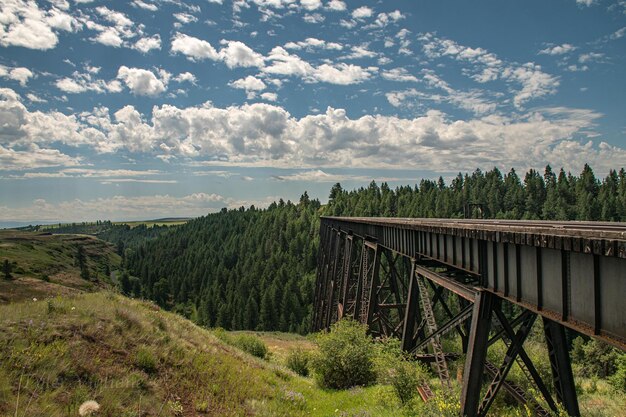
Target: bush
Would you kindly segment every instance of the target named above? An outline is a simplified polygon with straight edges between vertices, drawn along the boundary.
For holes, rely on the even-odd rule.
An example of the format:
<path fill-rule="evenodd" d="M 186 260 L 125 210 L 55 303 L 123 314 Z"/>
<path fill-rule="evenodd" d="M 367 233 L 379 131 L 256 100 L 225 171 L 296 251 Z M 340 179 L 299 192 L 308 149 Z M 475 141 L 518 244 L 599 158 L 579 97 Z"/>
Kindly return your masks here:
<path fill-rule="evenodd" d="M 300 348 L 296 348 L 289 351 L 288 355 L 286 359 L 286 366 L 293 371 L 298 374 L 305 377 L 308 376 L 309 372 L 310 353 Z"/>
<path fill-rule="evenodd" d="M 621 354 L 617 361 L 617 370 L 614 375 L 609 378 L 610 383 L 614 386 L 615 389 L 619 391 L 626 392 L 626 354 Z"/>
<path fill-rule="evenodd" d="M 359 385 L 368 385 L 374 382 L 376 378 L 374 367 L 375 350 L 371 338 L 367 335 L 365 326 L 351 319 L 344 319 L 332 325 L 330 332 L 321 334 L 316 338 L 319 349 L 318 353 L 313 357 L 312 366 L 315 372 L 318 383 L 323 387 L 338 389 L 343 389 Z"/>
<path fill-rule="evenodd" d="M 376 366 L 378 382 L 391 385 L 402 404 L 406 405 L 414 398 L 417 392 L 417 386 L 425 377 L 426 370 L 417 362 L 411 361 L 407 358 L 402 350 L 398 339 L 393 338 L 391 339 L 386 339 L 377 344 Z"/>
<path fill-rule="evenodd" d="M 233 341 L 233 345 L 254 356 L 263 359 L 267 356 L 268 349 L 264 342 L 257 337 L 256 336 L 243 334 L 235 337 Z"/>

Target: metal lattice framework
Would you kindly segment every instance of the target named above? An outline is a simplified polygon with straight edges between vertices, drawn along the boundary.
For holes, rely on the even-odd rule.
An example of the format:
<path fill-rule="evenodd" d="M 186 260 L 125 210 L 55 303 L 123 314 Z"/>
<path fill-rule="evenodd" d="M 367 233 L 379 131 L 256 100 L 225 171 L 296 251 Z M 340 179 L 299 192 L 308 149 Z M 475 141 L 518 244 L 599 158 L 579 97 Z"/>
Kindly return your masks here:
<path fill-rule="evenodd" d="M 349 316 L 367 325 L 373 337 L 398 337 L 403 349 L 418 359 L 431 364 L 446 390 L 450 385 L 447 360 L 459 357 L 459 352 L 445 352 L 441 342 L 442 337 L 452 332 L 458 333 L 465 358 L 461 407 L 464 416 L 485 416 L 496 396 L 502 389 L 540 416 L 547 416 L 561 404 L 570 416 L 580 416 L 566 340 L 565 327 L 608 342 L 626 351 L 626 309 L 622 308 L 626 291 L 626 223 L 617 223 L 361 218 L 322 217 L 320 231 L 320 247 L 312 330 L 325 329 L 342 317 Z M 551 385 L 543 380 L 524 348 L 524 343 L 538 317 L 542 320 L 552 374 Z M 515 363 L 541 397 L 536 398 L 506 377 Z M 506 353 L 501 365 L 487 362 L 487 350 L 498 340 L 506 345 Z M 424 384 L 417 389 L 424 400 L 432 396 L 432 390 Z M 482 386 L 486 376 L 490 383 Z"/>

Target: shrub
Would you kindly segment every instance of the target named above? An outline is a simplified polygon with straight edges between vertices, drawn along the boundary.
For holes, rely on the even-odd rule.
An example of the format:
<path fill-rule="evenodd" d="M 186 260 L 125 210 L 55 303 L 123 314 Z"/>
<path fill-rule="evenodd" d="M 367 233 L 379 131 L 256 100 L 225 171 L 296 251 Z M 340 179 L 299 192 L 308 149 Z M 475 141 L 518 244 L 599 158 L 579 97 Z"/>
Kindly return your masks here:
<path fill-rule="evenodd" d="M 376 344 L 377 351 L 376 358 L 376 369 L 378 382 L 391 385 L 402 404 L 406 405 L 414 398 L 417 392 L 417 386 L 425 377 L 426 370 L 417 362 L 411 361 L 407 358 L 402 350 L 398 339 L 392 338 L 386 339 Z"/>
<path fill-rule="evenodd" d="M 298 374 L 305 377 L 309 375 L 309 369 L 310 353 L 300 348 L 296 348 L 289 351 L 288 355 L 286 359 L 286 366 L 293 371 Z"/>
<path fill-rule="evenodd" d="M 152 352 L 145 348 L 140 348 L 137 352 L 135 358 L 135 363 L 137 367 L 143 370 L 147 373 L 150 374 L 155 372 L 157 368 L 157 364 Z"/>
<path fill-rule="evenodd" d="M 321 334 L 316 338 L 319 349 L 318 353 L 313 357 L 312 366 L 316 374 L 318 383 L 323 387 L 339 389 L 343 389 L 359 385 L 369 385 L 375 381 L 374 359 L 375 351 L 371 338 L 367 335 L 365 326 L 351 319 L 344 319 L 332 325 L 330 332 Z"/>
<path fill-rule="evenodd" d="M 234 339 L 233 344 L 237 347 L 250 354 L 259 358 L 264 359 L 267 355 L 268 350 L 267 347 L 262 340 L 255 336 L 243 334 L 238 336 Z"/>
<path fill-rule="evenodd" d="M 617 364 L 617 370 L 614 375 L 609 378 L 610 383 L 619 391 L 626 392 L 626 354 L 621 354 L 618 359 Z"/>

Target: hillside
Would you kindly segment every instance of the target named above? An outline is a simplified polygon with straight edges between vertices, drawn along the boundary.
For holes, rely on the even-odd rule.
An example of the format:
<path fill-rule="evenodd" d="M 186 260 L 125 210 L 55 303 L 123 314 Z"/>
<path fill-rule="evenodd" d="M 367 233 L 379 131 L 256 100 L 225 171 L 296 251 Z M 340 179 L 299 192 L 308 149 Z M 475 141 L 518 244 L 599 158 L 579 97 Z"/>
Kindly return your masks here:
<path fill-rule="evenodd" d="M 260 360 L 222 342 L 211 333 L 176 315 L 163 311 L 152 303 L 133 300 L 108 292 L 100 292 L 36 302 L 28 301 L 0 307 L 0 395 L 0 415 L 31 416 L 78 416 L 78 406 L 86 400 L 95 400 L 102 406 L 97 416 L 300 416 L 361 415 L 394 416 L 402 413 L 388 386 L 376 386 L 346 391 L 328 391 L 317 388 L 311 379 L 297 376 L 280 365 L 280 347 L 271 362 Z M 283 345 L 311 344 L 296 336 L 267 335 L 270 349 L 274 349 L 274 341 Z"/>
<path fill-rule="evenodd" d="M 47 233 L 12 230 L 0 230 L 0 263 L 9 262 L 12 280 L 6 280 L 4 270 L 0 279 L 0 303 L 12 302 L 35 298 L 41 299 L 47 296 L 72 294 L 106 287 L 110 285 L 109 273 L 119 268 L 120 258 L 115 252 L 113 245 L 93 237 L 84 235 L 52 235 Z M 78 259 L 80 249 L 83 253 L 84 263 L 82 270 Z"/>

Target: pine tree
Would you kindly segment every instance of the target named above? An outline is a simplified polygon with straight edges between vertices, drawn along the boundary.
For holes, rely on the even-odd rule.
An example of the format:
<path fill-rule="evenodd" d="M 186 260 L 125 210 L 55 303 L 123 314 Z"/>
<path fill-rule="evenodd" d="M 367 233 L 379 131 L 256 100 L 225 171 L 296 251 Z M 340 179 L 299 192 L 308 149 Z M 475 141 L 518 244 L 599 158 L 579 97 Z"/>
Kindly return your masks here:
<path fill-rule="evenodd" d="M 12 269 L 12 268 L 11 264 L 8 259 L 5 259 L 3 263 L 3 271 L 4 279 L 7 280 L 11 280 L 12 278 L 12 273 L 11 275 Z"/>

